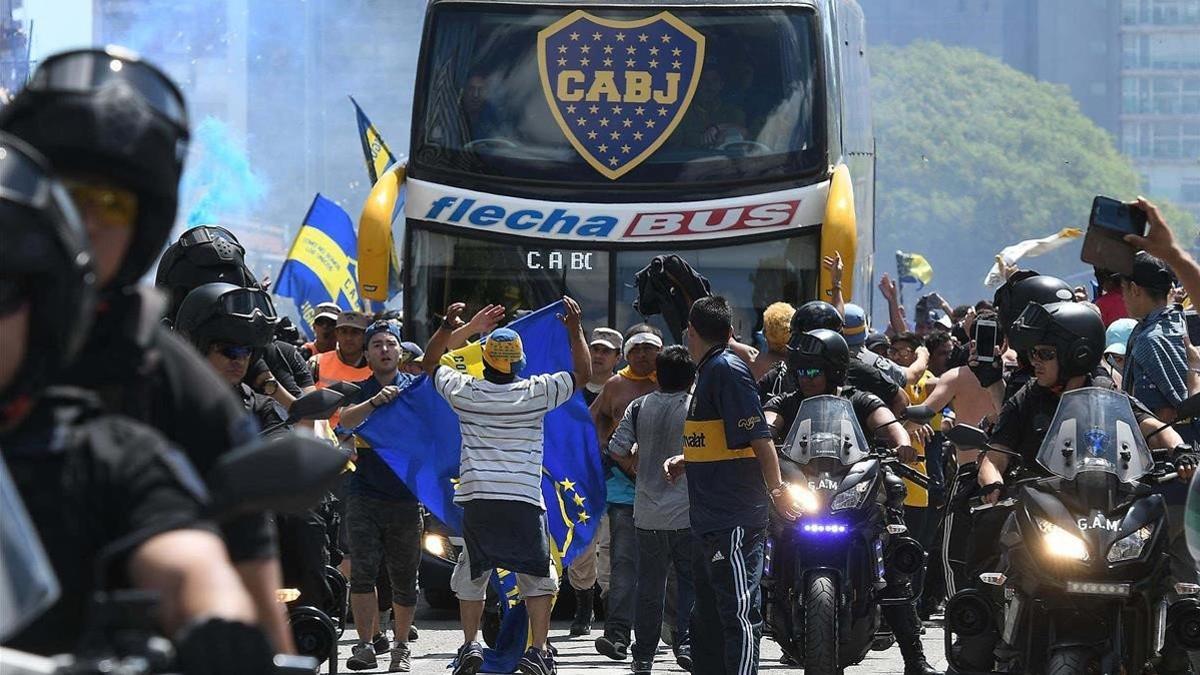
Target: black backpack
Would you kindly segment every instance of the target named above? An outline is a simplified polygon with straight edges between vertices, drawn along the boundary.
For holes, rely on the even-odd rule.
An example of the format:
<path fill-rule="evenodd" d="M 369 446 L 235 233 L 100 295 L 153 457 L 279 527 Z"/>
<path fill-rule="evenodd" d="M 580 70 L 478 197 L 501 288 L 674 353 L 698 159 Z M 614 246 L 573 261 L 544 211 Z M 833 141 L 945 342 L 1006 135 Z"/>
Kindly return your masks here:
<path fill-rule="evenodd" d="M 676 343 L 682 342 L 690 307 L 697 299 L 711 295 L 711 287 L 709 281 L 697 272 L 680 256 L 672 254 L 655 256 L 648 265 L 634 274 L 639 296 L 634 302 L 634 309 L 645 317 L 661 313 Z"/>

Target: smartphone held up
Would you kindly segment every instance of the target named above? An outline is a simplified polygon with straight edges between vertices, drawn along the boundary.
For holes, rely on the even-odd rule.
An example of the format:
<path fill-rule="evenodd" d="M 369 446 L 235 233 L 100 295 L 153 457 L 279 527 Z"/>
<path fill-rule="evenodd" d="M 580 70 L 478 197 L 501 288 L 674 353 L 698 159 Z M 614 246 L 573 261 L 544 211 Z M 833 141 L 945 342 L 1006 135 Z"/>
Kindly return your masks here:
<path fill-rule="evenodd" d="M 1087 230 L 1082 247 L 1081 260 L 1100 268 L 1127 275 L 1132 273 L 1135 249 L 1123 239 L 1130 234 L 1145 236 L 1147 227 L 1147 214 L 1136 204 L 1125 203 L 1109 197 L 1097 196 L 1093 201 Z"/>

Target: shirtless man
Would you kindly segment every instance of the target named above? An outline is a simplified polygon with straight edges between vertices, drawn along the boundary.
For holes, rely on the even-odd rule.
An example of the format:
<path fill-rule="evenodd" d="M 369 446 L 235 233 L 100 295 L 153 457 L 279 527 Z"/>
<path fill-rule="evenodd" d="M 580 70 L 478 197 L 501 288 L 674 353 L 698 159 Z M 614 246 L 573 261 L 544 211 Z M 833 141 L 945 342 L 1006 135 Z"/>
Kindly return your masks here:
<path fill-rule="evenodd" d="M 610 573 L 604 634 L 595 640 L 596 652 L 615 660 L 627 659 L 636 598 L 636 534 L 633 522 L 634 488 L 629 476 L 635 476 L 637 458 L 636 454 L 623 458 L 612 458 L 614 465 L 607 480 L 610 545 Z M 590 408 L 602 449 L 607 447 L 608 442 L 632 401 L 657 389 L 656 358 L 663 345 L 660 331 L 646 324 L 637 324 L 625 332 L 623 354 L 628 365 L 609 378 Z"/>

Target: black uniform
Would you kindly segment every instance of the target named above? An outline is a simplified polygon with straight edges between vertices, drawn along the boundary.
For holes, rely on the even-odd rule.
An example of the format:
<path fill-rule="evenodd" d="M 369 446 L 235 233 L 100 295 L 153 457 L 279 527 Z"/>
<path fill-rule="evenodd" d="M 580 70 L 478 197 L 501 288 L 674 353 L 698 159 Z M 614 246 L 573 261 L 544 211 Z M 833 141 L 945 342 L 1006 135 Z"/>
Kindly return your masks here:
<path fill-rule="evenodd" d="M 881 370 L 870 366 L 855 358 L 850 358 L 846 379 L 849 389 L 870 393 L 877 397 L 889 407 L 899 391 L 899 387 L 885 376 Z M 758 382 L 760 400 L 765 403 L 776 397 L 796 390 L 795 378 L 787 375 L 787 362 L 778 362 Z"/>
<path fill-rule="evenodd" d="M 310 369 L 296 347 L 282 340 L 274 340 L 263 352 L 263 358 L 279 385 L 290 393 L 294 398 L 302 395 L 304 389 L 313 387 L 315 383 Z"/>
<path fill-rule="evenodd" d="M 781 419 L 774 429 L 776 442 L 784 440 L 794 421 L 800 406 L 805 397 L 797 390 L 773 398 L 764 405 L 764 412 L 776 412 Z M 860 426 L 869 439 L 875 431 L 868 425 L 868 419 L 876 410 L 887 407 L 879 397 L 847 386 L 837 395 L 850 401 Z"/>
<path fill-rule="evenodd" d="M 203 485 L 184 456 L 151 428 L 123 417 L 98 415 L 98 408 L 77 395 L 67 398 L 47 396 L 29 418 L 15 430 L 0 437 L 4 457 L 52 563 L 62 591 L 58 601 L 5 645 L 17 649 L 45 655 L 74 651 L 84 629 L 90 598 L 101 578 L 106 587 L 127 587 L 126 566 L 129 555 L 148 539 L 167 531 L 181 529 L 215 529 L 201 518 L 201 504 L 205 498 Z M 110 558 L 104 574 L 98 574 L 97 562 L 104 554 Z"/>
<path fill-rule="evenodd" d="M 98 392 L 106 411 L 125 415 L 159 430 L 185 453 L 200 475 L 205 475 L 220 455 L 254 440 L 258 427 L 227 386 L 199 356 L 194 349 L 159 323 L 155 312 L 142 309 L 148 304 L 141 290 L 113 296 L 107 309 L 100 311 L 84 349 L 66 375 L 71 384 Z M 267 514 L 254 514 L 230 520 L 221 529 L 233 562 L 267 559 L 277 554 L 274 532 Z"/>

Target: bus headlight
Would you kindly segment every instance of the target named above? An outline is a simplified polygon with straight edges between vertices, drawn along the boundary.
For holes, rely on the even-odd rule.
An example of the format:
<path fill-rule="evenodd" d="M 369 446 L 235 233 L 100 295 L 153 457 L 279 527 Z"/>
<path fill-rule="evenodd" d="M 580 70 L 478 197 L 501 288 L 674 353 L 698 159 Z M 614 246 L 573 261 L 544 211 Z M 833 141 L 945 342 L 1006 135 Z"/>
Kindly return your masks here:
<path fill-rule="evenodd" d="M 1146 525 L 1118 540 L 1111 545 L 1106 557 L 1109 562 L 1119 562 L 1139 558 L 1153 533 L 1152 525 Z"/>
<path fill-rule="evenodd" d="M 444 536 L 436 534 L 426 534 L 423 541 L 424 549 L 430 554 L 443 559 L 448 559 L 452 556 L 453 549 L 450 543 Z"/>
<path fill-rule="evenodd" d="M 1088 551 L 1085 543 L 1079 536 L 1072 534 L 1055 524 L 1041 518 L 1034 518 L 1041 531 L 1046 551 L 1050 556 L 1080 561 L 1085 561 L 1089 559 Z"/>
<path fill-rule="evenodd" d="M 810 488 L 795 484 L 789 484 L 787 488 L 788 493 L 793 503 L 801 513 L 808 514 L 812 514 L 820 511 L 820 501 L 816 494 Z"/>

